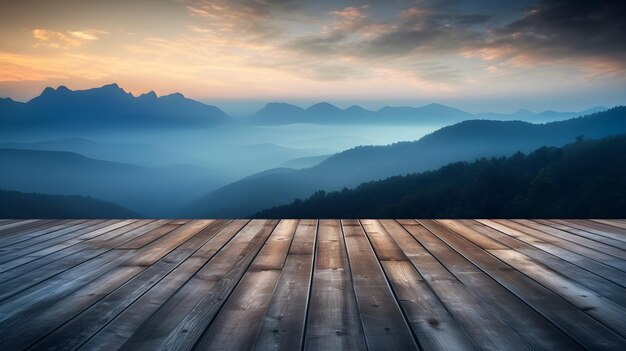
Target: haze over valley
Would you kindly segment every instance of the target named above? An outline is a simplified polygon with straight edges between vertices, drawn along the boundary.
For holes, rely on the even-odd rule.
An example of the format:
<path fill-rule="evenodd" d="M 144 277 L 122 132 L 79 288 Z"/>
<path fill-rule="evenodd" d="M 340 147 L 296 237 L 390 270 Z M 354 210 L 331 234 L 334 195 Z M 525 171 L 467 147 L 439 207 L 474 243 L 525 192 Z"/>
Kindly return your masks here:
<path fill-rule="evenodd" d="M 468 161 L 481 157 L 504 156 L 519 151 L 528 152 L 545 145 L 559 146 L 571 142 L 577 135 L 598 138 L 625 131 L 622 108 L 613 109 L 597 106 L 577 112 L 544 111 L 536 113 L 524 110 L 509 114 L 495 113 L 474 114 L 443 105 L 384 107 L 373 112 L 356 106 L 341 109 L 328 103 L 317 103 L 305 108 L 284 103 L 271 103 L 246 118 L 232 118 L 218 107 L 201 103 L 178 94 L 158 96 L 153 92 L 134 96 L 115 83 L 101 87 L 79 91 L 63 87 L 47 88 L 38 96 L 24 103 L 5 98 L 0 102 L 0 160 L 6 169 L 0 177 L 0 189 L 40 194 L 85 196 L 119 205 L 140 216 L 153 217 L 225 217 L 248 216 L 265 209 L 309 196 L 318 190 L 332 191 L 387 177 L 435 169 L 451 162 Z"/>

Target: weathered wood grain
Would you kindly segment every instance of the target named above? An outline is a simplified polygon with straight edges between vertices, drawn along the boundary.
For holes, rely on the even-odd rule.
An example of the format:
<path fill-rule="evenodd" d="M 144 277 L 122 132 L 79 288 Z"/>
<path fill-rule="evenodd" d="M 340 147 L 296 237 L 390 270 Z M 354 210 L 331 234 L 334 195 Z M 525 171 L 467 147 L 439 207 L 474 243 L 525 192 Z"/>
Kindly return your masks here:
<path fill-rule="evenodd" d="M 355 293 L 352 287 L 352 279 L 350 273 L 350 268 L 341 226 L 339 220 L 320 220 L 318 228 L 318 236 L 317 247 L 311 292 L 310 305 L 305 340 L 305 350 L 334 350 L 338 349 L 357 350 L 367 349 L 356 301 Z"/>
<path fill-rule="evenodd" d="M 626 221 L 622 220 L 258 220 L 22 220 L 0 219 L 0 346 L 7 350 L 347 350 L 530 350 L 626 349 Z"/>

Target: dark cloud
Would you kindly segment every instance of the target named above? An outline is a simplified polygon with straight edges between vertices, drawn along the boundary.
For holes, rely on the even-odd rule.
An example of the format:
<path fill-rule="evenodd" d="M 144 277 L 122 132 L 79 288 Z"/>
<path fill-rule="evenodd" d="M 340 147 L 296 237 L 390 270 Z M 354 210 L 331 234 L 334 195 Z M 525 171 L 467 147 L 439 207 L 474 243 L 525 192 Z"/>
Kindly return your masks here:
<path fill-rule="evenodd" d="M 541 60 L 568 59 L 584 56 L 616 61 L 626 59 L 626 0 L 587 1 L 577 0 L 545 0 L 535 4 L 506 8 L 507 12 L 517 9 L 517 17 L 501 25 L 502 18 L 496 18 L 504 9 L 494 7 L 483 7 L 475 2 L 473 7 L 455 0 L 441 2 L 428 1 L 414 2 L 399 2 L 394 16 L 385 18 L 380 16 L 379 9 L 374 6 L 360 9 L 368 16 L 361 18 L 358 26 L 333 25 L 326 32 L 287 39 L 285 47 L 303 53 L 322 56 L 335 55 L 378 59 L 410 57 L 417 54 L 453 54 L 489 48 L 502 49 L 497 59 L 506 60 L 521 56 Z"/>
<path fill-rule="evenodd" d="M 372 13 L 370 8 L 363 10 L 368 16 L 359 20 L 357 27 L 338 24 L 331 26 L 332 30 L 320 34 L 303 36 L 289 41 L 285 47 L 310 54 L 327 55 L 337 54 L 360 57 L 379 57 L 402 56 L 417 52 L 437 53 L 455 51 L 476 41 L 481 40 L 483 32 L 472 27 L 477 24 L 485 24 L 491 16 L 485 15 L 462 15 L 442 13 L 436 8 L 409 7 L 398 11 L 392 20 L 379 20 L 376 13 Z"/>
<path fill-rule="evenodd" d="M 436 54 L 436 53 L 453 52 L 478 40 L 482 37 L 481 33 L 472 31 L 462 26 L 451 24 L 436 18 L 427 18 L 419 20 L 419 24 L 407 21 L 387 32 L 373 39 L 361 42 L 358 46 L 358 53 L 367 56 L 392 56 L 405 55 L 416 52 Z"/>
<path fill-rule="evenodd" d="M 626 0 L 603 0 L 599 1 L 571 0 L 545 0 L 538 5 L 530 8 L 522 18 L 494 31 L 495 37 L 492 43 L 493 46 L 507 45 L 516 49 L 551 57 L 586 56 L 604 56 L 608 58 L 624 59 L 626 55 Z"/>

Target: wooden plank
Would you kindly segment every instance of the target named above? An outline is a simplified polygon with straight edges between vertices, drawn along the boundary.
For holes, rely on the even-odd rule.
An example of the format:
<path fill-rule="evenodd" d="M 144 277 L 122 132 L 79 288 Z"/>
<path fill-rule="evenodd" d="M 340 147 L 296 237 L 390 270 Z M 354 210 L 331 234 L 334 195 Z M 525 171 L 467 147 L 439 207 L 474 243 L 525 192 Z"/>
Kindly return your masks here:
<path fill-rule="evenodd" d="M 122 286 L 90 307 L 55 331 L 30 348 L 39 350 L 62 349 L 74 349 L 81 345 L 146 292 L 174 270 L 201 247 L 211 240 L 227 226 L 230 221 L 218 221 L 201 230 L 191 238 L 165 255 L 154 264 L 135 276 Z M 42 328 L 40 321 L 35 327 Z M 126 265 L 123 267 L 140 267 Z M 181 225 L 170 225 L 176 228 Z M 140 249 L 136 254 L 141 254 Z"/>
<path fill-rule="evenodd" d="M 238 282 L 277 224 L 275 220 L 253 220 L 240 231 L 232 241 L 211 260 L 211 264 L 203 267 L 145 322 L 141 325 L 122 347 L 122 349 L 133 350 L 175 349 L 180 350 L 188 350 L 192 348 L 215 316 Z"/>
<path fill-rule="evenodd" d="M 626 341 L 613 331 L 581 311 L 553 292 L 506 265 L 501 261 L 497 259 L 464 238 L 433 221 L 421 220 L 419 222 L 478 267 L 536 310 L 580 344 L 589 349 L 622 349 Z"/>
<path fill-rule="evenodd" d="M 7 298 L 59 274 L 65 271 L 97 257 L 110 249 L 151 229 L 154 222 L 148 221 L 134 221 L 130 223 L 115 223 L 116 226 L 123 225 L 113 230 L 107 227 L 94 231 L 89 231 L 80 238 L 92 237 L 93 240 L 87 240 L 76 245 L 71 245 L 70 248 L 74 248 L 74 254 L 40 267 L 25 274 L 15 275 L 15 270 L 11 270 L 1 274 L 9 273 L 9 278 L 5 281 L 0 282 L 0 300 Z M 109 244 L 109 248 L 99 248 L 105 242 Z M 56 256 L 57 252 L 45 257 Z M 94 237 L 95 233 L 100 233 Z"/>
<path fill-rule="evenodd" d="M 109 350 L 120 349 L 134 333 L 169 299 L 200 269 L 212 259 L 248 222 L 247 220 L 234 220 L 211 240 L 199 248 L 192 256 L 187 259 L 119 314 L 96 334 L 80 347 L 85 350 Z"/>
<path fill-rule="evenodd" d="M 425 350 L 473 350 L 478 348 L 462 329 L 414 267 L 411 262 L 398 245 L 392 238 L 392 233 L 403 232 L 407 234 L 402 227 L 395 223 L 391 223 L 385 228 L 378 221 L 368 220 L 361 220 L 363 227 L 380 261 L 386 275 L 390 282 L 397 299 L 421 348 Z"/>
<path fill-rule="evenodd" d="M 186 224 L 189 220 L 185 219 L 175 219 L 177 220 L 172 220 L 171 223 L 174 224 L 182 225 Z"/>
<path fill-rule="evenodd" d="M 393 294 L 380 265 L 364 232 L 359 222 L 352 220 L 341 221 L 350 264 L 352 279 L 365 337 L 368 348 L 376 350 L 410 350 L 418 348 L 410 329 Z"/>
<path fill-rule="evenodd" d="M 23 237 L 29 238 L 31 233 L 39 231 L 44 231 L 48 228 L 57 224 L 64 224 L 59 220 L 38 220 L 33 222 L 27 221 L 19 221 L 10 225 L 15 226 L 0 231 L 0 245 L 5 245 L 5 243 L 11 244 L 13 242 L 22 240 L 22 236 Z"/>
<path fill-rule="evenodd" d="M 440 223 L 484 249 L 490 249 L 494 250 L 499 249 L 509 249 L 511 246 L 507 246 L 507 243 L 484 234 L 482 231 L 477 230 L 477 227 L 471 225 L 475 223 L 478 225 L 483 225 L 478 222 L 473 222 L 469 220 L 436 220 Z M 529 245 L 524 246 L 524 243 L 515 241 L 515 239 L 511 238 L 508 242 L 515 249 L 526 248 L 532 247 Z M 504 237 L 508 238 L 510 237 L 506 236 Z M 490 229 L 492 228 L 486 227 Z"/>
<path fill-rule="evenodd" d="M 0 330 L 9 330 L 5 325 L 12 325 L 15 320 L 27 318 L 29 312 L 40 309 L 57 302 L 57 301 L 90 282 L 98 278 L 103 274 L 114 268 L 130 257 L 133 252 L 127 251 L 110 250 L 97 257 L 52 278 L 48 280 L 43 284 L 37 284 L 27 289 L 4 300 L 0 306 Z"/>
<path fill-rule="evenodd" d="M 0 249 L 6 249 L 10 245 L 19 242 L 26 241 L 57 230 L 62 229 L 70 225 L 81 223 L 87 220 L 50 220 L 45 222 L 41 222 L 41 224 L 34 228 L 25 229 L 21 231 L 9 232 L 0 237 Z"/>
<path fill-rule="evenodd" d="M 553 220 L 553 222 L 563 224 L 597 234 L 602 236 L 611 238 L 615 240 L 626 241 L 626 229 L 624 229 L 604 223 L 601 223 L 589 220 Z"/>
<path fill-rule="evenodd" d="M 90 305 L 114 290 L 141 271 L 142 267 L 131 267 L 117 266 L 108 273 L 99 277 L 65 298 L 56 302 L 46 303 L 45 308 L 32 308 L 21 314 L 2 323 L 2 330 L 10 330 L 10 333 L 0 332 L 0 342 L 6 350 L 19 350 L 28 348 L 42 336 L 46 334 Z M 53 345 L 51 349 L 59 349 L 58 345 Z"/>
<path fill-rule="evenodd" d="M 263 321 L 261 325 L 253 348 L 259 350 L 291 350 L 302 349 L 309 296 L 317 232 L 317 220 L 300 220 L 291 246 Z"/>
<path fill-rule="evenodd" d="M 626 251 L 604 243 L 560 230 L 531 220 L 512 220 L 515 222 L 524 225 L 542 232 L 547 233 L 555 237 L 584 246 L 608 255 L 618 258 L 622 261 L 626 260 Z M 624 265 L 624 269 L 626 269 L 626 265 Z"/>
<path fill-rule="evenodd" d="M 11 234 L 19 232 L 23 232 L 30 228 L 35 228 L 41 225 L 46 225 L 54 220 L 31 219 L 26 220 L 21 220 L 1 225 L 0 226 L 0 236 L 7 234 Z"/>
<path fill-rule="evenodd" d="M 591 290 L 535 262 L 527 256 L 510 249 L 508 250 L 489 250 L 487 251 L 496 257 L 542 285 L 548 288 L 597 320 L 623 337 L 626 337 L 626 324 L 622 322 L 626 321 L 626 309 L 618 304 L 612 302 Z"/>
<path fill-rule="evenodd" d="M 595 230 L 590 227 L 581 226 L 575 223 L 566 221 L 544 220 L 536 220 L 536 222 L 546 225 L 571 233 L 593 240 L 613 246 L 622 250 L 626 249 L 626 238 L 619 235 L 613 237 L 610 232 Z"/>
<path fill-rule="evenodd" d="M 188 222 L 177 229 L 163 236 L 143 247 L 126 263 L 126 265 L 147 266 L 152 265 L 172 250 L 193 237 L 216 221 L 214 220 L 194 220 Z"/>
<path fill-rule="evenodd" d="M 605 224 L 609 226 L 615 227 L 623 229 L 626 229 L 626 222 L 622 220 L 609 220 L 595 219 L 590 220 L 597 223 Z"/>
<path fill-rule="evenodd" d="M 179 224 L 172 223 L 168 221 L 164 224 L 153 229 L 147 232 L 143 235 L 135 237 L 134 239 L 130 240 L 123 244 L 118 246 L 118 248 L 123 249 L 138 249 L 143 247 L 151 243 L 169 233 L 181 227 L 183 225 Z"/>
<path fill-rule="evenodd" d="M 2 249 L 11 251 L 23 249 L 61 235 L 69 233 L 77 229 L 83 228 L 91 224 L 96 224 L 101 222 L 104 220 L 77 220 L 75 221 L 67 220 L 50 223 L 43 228 L 33 231 L 29 231 L 16 237 L 3 241 L 2 245 Z"/>
<path fill-rule="evenodd" d="M 568 250 L 554 244 L 530 235 L 520 230 L 512 228 L 492 220 L 476 220 L 479 222 L 517 239 L 527 243 L 542 250 L 565 260 L 615 283 L 623 287 L 626 287 L 625 277 L 623 272 L 612 267 L 606 265 L 574 252 Z"/>
<path fill-rule="evenodd" d="M 0 265 L 22 256 L 27 256 L 36 251 L 48 249 L 58 243 L 71 239 L 80 235 L 80 229 L 89 227 L 101 223 L 103 220 L 93 220 L 64 227 L 66 228 L 25 241 L 15 243 L 6 247 L 11 252 L 6 252 L 0 259 Z"/>
<path fill-rule="evenodd" d="M 420 245 L 398 244 L 405 251 L 409 249 L 419 253 L 415 266 L 453 315 L 481 349 L 498 349 L 505 345 L 510 349 L 528 349 L 543 350 L 564 349 L 573 350 L 582 348 L 526 304 L 424 227 L 412 221 L 399 221 L 402 225 Z M 435 274 L 429 279 L 432 270 Z M 429 264 L 423 266 L 424 261 Z"/>
<path fill-rule="evenodd" d="M 107 226 L 111 222 L 106 221 L 95 224 L 86 226 L 71 233 L 73 239 L 64 241 L 61 238 L 62 243 L 46 245 L 35 246 L 34 250 L 29 250 L 29 253 L 0 264 L 0 272 L 5 272 L 26 264 L 27 263 L 37 260 L 42 257 L 61 250 L 72 245 L 67 243 L 75 243 L 78 236 L 86 232 L 92 231 Z M 0 282 L 4 279 L 0 278 Z M 1 273 L 0 277 L 2 277 Z"/>
<path fill-rule="evenodd" d="M 563 239 L 525 225 L 509 220 L 493 220 L 496 222 L 512 228 L 521 231 L 527 235 L 530 235 L 563 248 L 569 251 L 574 252 L 606 265 L 617 269 L 623 272 L 626 268 L 626 261 L 622 259 L 612 256 L 591 248 Z"/>
<path fill-rule="evenodd" d="M 298 224 L 298 220 L 281 220 L 242 278 L 240 282 L 215 319 L 210 325 L 196 346 L 197 349 L 218 350 L 243 350 L 252 348 L 259 328 L 272 297 L 273 292 L 283 267 Z"/>
<path fill-rule="evenodd" d="M 305 342 L 304 349 L 309 350 L 336 350 L 340 349 L 359 350 L 365 350 L 366 346 L 351 278 L 349 263 L 339 220 L 320 220 L 318 224 L 318 233 L 316 257 L 310 296 L 310 304 L 305 335 Z"/>
<path fill-rule="evenodd" d="M 13 267 L 0 274 L 0 284 L 9 280 L 23 275 L 40 267 L 45 266 L 80 250 L 85 248 L 76 243 L 67 245 L 67 241 L 62 247 L 48 248 L 30 254 L 21 259 L 6 264 Z M 84 233 L 91 233 L 95 231 L 99 231 L 114 230 L 124 226 L 128 223 L 121 222 L 117 220 L 111 220 L 80 230 Z"/>
<path fill-rule="evenodd" d="M 565 276 L 577 282 L 626 308 L 626 288 L 612 282 L 602 277 L 584 269 L 570 262 L 542 250 L 516 238 L 507 235 L 497 230 L 480 223 L 473 220 L 438 220 L 443 224 L 469 239 L 465 234 L 469 231 L 474 233 L 478 236 L 484 236 L 497 241 L 518 252 L 523 254 Z"/>
<path fill-rule="evenodd" d="M 271 235 L 267 242 L 255 258 L 248 270 L 248 272 L 268 270 L 281 270 L 284 265 L 285 259 L 291 245 L 298 226 L 298 220 L 281 220 Z"/>

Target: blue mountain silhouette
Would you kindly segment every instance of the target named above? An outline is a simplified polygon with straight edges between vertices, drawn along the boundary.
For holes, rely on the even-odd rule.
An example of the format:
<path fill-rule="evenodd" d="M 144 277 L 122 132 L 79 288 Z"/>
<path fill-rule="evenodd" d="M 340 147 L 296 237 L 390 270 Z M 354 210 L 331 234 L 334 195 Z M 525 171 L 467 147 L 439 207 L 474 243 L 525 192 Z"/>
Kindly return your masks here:
<path fill-rule="evenodd" d="M 44 89 L 40 95 L 25 103 L 17 102 L 6 98 L 0 100 L 0 125 L 7 127 L 50 128 L 111 127 L 155 127 L 166 126 L 170 127 L 207 126 L 228 123 L 231 119 L 219 108 L 186 98 L 179 93 L 158 97 L 153 91 L 149 93 L 136 97 L 125 91 L 116 84 L 110 84 L 97 88 L 73 91 L 64 86 L 54 89 L 50 87 Z"/>

